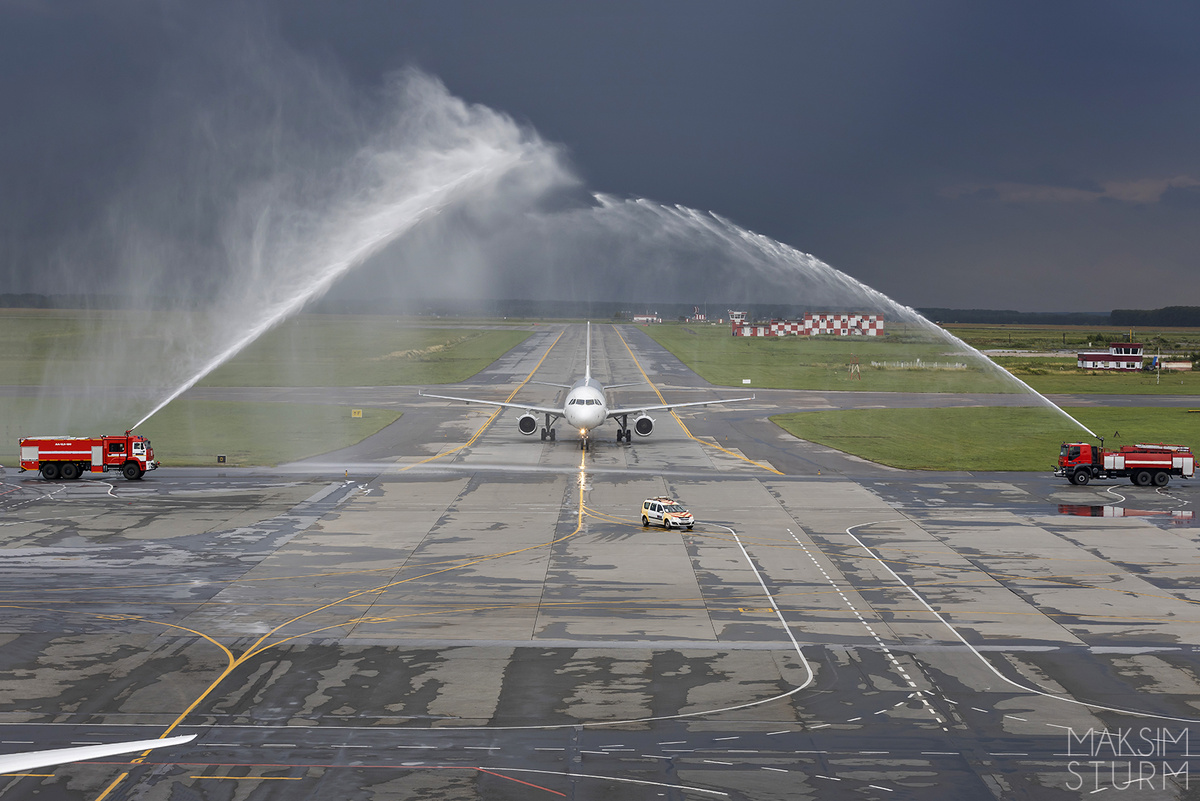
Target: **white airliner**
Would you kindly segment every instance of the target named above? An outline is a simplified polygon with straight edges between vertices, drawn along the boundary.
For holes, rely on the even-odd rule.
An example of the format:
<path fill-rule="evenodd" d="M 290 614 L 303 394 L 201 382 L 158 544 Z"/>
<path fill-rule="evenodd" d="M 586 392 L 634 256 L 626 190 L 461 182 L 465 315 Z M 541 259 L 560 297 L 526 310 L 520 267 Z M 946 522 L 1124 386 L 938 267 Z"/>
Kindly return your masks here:
<path fill-rule="evenodd" d="M 48 750 L 34 751 L 0 756 L 0 774 L 21 773 L 32 769 L 53 766 L 73 762 L 89 760 L 163 747 L 178 745 L 191 741 L 197 735 L 184 735 L 159 739 L 131 741 Z"/>
<path fill-rule="evenodd" d="M 655 422 L 647 413 L 653 411 L 669 411 L 677 408 L 739 402 L 753 400 L 754 396 L 731 399 L 609 409 L 604 390 L 636 384 L 602 385 L 590 376 L 590 321 L 587 326 L 587 336 L 584 377 L 572 385 L 552 384 L 569 390 L 563 408 L 558 408 L 429 394 L 420 390 L 420 396 L 524 410 L 517 420 L 518 430 L 525 435 L 533 435 L 538 428 L 537 415 L 544 415 L 544 424 L 541 429 L 541 439 L 556 440 L 554 425 L 559 419 L 565 419 L 568 426 L 579 431 L 581 449 L 588 449 L 591 430 L 599 426 L 608 419 L 614 419 L 618 424 L 617 441 L 631 442 L 631 435 L 636 432 L 641 438 L 651 436 Z M 635 415 L 631 427 L 629 421 L 629 415 Z"/>

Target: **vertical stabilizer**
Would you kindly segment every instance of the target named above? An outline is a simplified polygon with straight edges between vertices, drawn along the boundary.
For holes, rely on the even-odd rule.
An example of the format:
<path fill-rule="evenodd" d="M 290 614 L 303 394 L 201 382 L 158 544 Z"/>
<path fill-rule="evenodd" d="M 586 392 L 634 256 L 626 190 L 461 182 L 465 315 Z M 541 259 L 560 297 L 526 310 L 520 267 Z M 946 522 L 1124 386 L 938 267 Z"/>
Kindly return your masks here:
<path fill-rule="evenodd" d="M 585 382 L 590 382 L 591 378 L 590 371 L 590 320 L 587 323 L 586 335 L 585 358 Z"/>

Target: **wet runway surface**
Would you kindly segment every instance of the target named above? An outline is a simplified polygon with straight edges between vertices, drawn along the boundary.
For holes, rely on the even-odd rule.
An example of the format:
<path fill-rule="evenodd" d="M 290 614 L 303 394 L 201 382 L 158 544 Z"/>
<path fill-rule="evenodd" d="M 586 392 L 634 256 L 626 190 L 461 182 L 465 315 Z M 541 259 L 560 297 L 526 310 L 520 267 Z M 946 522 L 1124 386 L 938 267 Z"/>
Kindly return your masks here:
<path fill-rule="evenodd" d="M 2 798 L 77 799 L 389 798 L 522 799 L 1072 798 L 1126 792 L 1141 798 L 1189 798 L 1190 733 L 1200 731 L 1197 601 L 1200 597 L 1194 481 L 1156 490 L 1112 482 L 1076 487 L 1046 474 L 919 473 L 891 470 L 789 438 L 765 419 L 776 399 L 656 417 L 654 436 L 623 446 L 611 427 L 586 455 L 566 431 L 554 444 L 520 436 L 508 411 L 475 437 L 491 410 L 422 398 L 394 389 L 402 420 L 354 448 L 275 470 L 162 469 L 141 480 L 44 481 L 8 471 L 0 494 L 0 753 L 193 732 L 198 739 L 182 747 L 0 778 Z M 597 327 L 593 371 L 605 383 L 637 381 L 643 370 L 671 402 L 735 396 L 736 390 L 710 389 L 640 332 Z M 562 329 L 547 327 L 480 376 L 469 391 L 502 401 L 528 376 Z M 698 517 L 692 532 L 641 528 L 639 502 L 660 493 L 679 497 Z M 582 367 L 583 330 L 568 326 L 533 379 L 566 383 Z M 660 402 L 649 386 L 614 390 L 622 405 Z M 553 403 L 560 389 L 529 383 L 518 396 L 529 403 Z"/>

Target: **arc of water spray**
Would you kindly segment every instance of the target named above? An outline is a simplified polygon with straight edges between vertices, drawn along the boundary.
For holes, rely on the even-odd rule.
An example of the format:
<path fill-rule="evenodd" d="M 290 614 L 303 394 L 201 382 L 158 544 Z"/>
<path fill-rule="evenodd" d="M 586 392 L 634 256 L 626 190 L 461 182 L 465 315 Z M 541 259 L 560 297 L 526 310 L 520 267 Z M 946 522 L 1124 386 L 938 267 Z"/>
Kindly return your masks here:
<path fill-rule="evenodd" d="M 637 206 L 665 218 L 673 218 L 691 228 L 700 228 L 722 241 L 733 251 L 753 261 L 760 261 L 776 267 L 789 263 L 805 269 L 848 288 L 979 358 L 984 365 L 1005 380 L 1015 384 L 1092 436 L 1098 438 L 1094 432 L 1044 395 L 993 361 L 985 354 L 926 318 L 914 309 L 901 304 L 882 293 L 810 255 L 763 235 L 747 230 L 713 212 L 703 212 L 680 205 L 666 205 L 643 199 L 632 201 Z M 604 194 L 594 194 L 596 200 L 602 207 L 613 209 L 623 202 Z"/>
<path fill-rule="evenodd" d="M 338 278 L 423 221 L 439 213 L 471 188 L 511 169 L 522 160 L 521 153 L 504 157 L 496 164 L 471 170 L 450 181 L 377 212 L 362 227 L 369 231 L 377 227 L 369 223 L 378 223 L 378 231 L 365 237 L 345 255 L 329 262 L 309 284 L 299 286 L 283 298 L 270 305 L 257 323 L 249 327 L 229 345 L 206 362 L 131 428 L 137 428 L 221 365 L 239 353 L 269 330 L 329 290 Z"/>

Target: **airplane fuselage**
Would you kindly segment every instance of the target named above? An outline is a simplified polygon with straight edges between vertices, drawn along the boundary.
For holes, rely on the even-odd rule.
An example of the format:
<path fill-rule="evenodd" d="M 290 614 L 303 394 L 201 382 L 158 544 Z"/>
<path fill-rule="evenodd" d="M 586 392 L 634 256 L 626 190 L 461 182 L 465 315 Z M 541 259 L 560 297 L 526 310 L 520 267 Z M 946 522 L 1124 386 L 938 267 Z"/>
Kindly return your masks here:
<path fill-rule="evenodd" d="M 579 431 L 581 437 L 586 437 L 588 432 L 602 424 L 607 419 L 608 413 L 607 404 L 601 384 L 594 379 L 584 378 L 574 384 L 568 392 L 564 408 L 563 417 L 571 427 Z"/>

